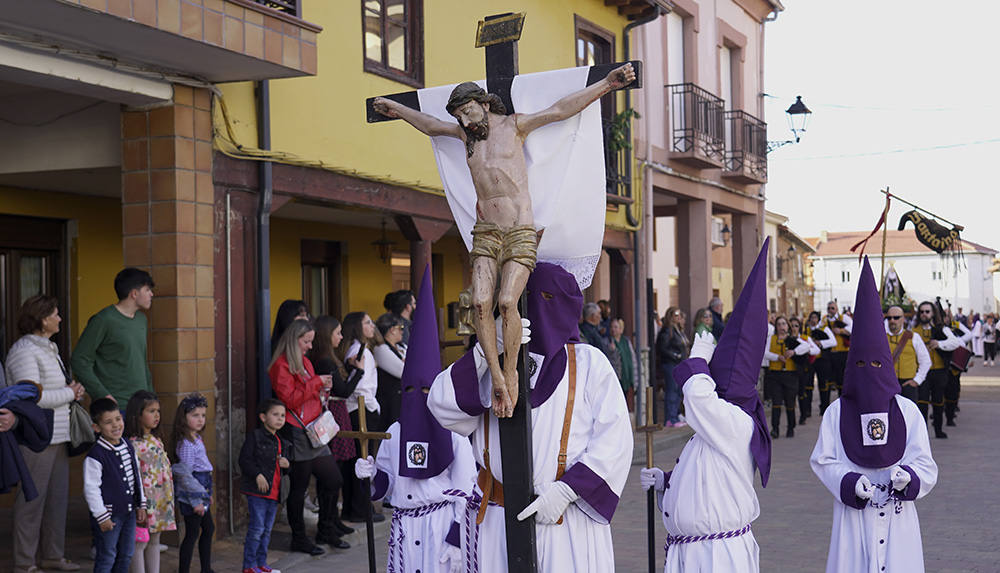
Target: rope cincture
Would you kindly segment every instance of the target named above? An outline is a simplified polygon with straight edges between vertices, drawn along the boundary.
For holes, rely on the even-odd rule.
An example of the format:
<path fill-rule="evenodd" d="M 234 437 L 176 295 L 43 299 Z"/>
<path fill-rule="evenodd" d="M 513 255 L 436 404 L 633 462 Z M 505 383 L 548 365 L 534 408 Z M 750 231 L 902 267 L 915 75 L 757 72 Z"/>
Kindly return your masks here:
<path fill-rule="evenodd" d="M 397 556 L 402 571 L 406 571 L 405 558 L 405 551 L 403 551 L 403 543 L 406 537 L 400 522 L 400 517 L 422 517 L 451 505 L 452 501 L 446 500 L 427 505 L 413 508 L 394 508 L 389 534 L 388 547 L 388 573 L 396 573 L 395 562 Z"/>
<path fill-rule="evenodd" d="M 670 546 L 675 545 L 706 541 L 722 539 L 727 539 L 741 536 L 749 532 L 752 525 L 748 523 L 741 529 L 698 536 L 691 535 L 685 536 L 674 536 L 668 533 L 664 547 L 665 557 L 668 553 Z"/>

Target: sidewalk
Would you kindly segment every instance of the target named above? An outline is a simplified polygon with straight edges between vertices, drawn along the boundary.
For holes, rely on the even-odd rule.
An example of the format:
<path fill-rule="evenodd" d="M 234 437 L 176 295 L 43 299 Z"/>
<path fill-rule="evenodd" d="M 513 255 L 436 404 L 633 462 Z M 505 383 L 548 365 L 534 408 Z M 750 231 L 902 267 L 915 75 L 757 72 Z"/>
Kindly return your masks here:
<path fill-rule="evenodd" d="M 993 366 L 985 366 L 983 358 L 975 356 L 972 360 L 972 367 L 960 377 L 962 386 L 1000 386 L 1000 362 Z"/>

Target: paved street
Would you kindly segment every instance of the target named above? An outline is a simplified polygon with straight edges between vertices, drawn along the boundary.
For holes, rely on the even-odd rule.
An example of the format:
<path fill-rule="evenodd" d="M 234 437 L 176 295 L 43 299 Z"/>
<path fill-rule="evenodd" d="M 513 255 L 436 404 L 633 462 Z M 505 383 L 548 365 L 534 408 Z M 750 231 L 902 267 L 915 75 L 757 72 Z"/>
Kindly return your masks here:
<path fill-rule="evenodd" d="M 949 440 L 931 440 L 934 456 L 940 468 L 939 484 L 927 497 L 917 502 L 922 529 L 926 570 L 933 573 L 1000 572 L 1000 499 L 991 486 L 1000 469 L 993 422 L 1000 408 L 1000 365 L 991 369 L 977 368 L 965 376 L 957 428 L 947 428 Z M 758 488 L 762 516 L 754 523 L 753 530 L 761 550 L 761 572 L 804 572 L 823 571 L 832 516 L 833 497 L 818 482 L 807 463 L 815 441 L 819 421 L 815 417 L 797 430 L 795 438 L 775 440 L 771 481 L 767 489 Z M 646 498 L 638 486 L 638 470 L 645 451 L 641 436 L 637 438 L 633 467 L 613 524 L 617 570 L 625 572 L 646 571 Z M 296 573 L 365 573 L 368 569 L 362 526 L 347 538 L 353 548 L 317 558 L 283 552 L 289 541 L 288 526 L 279 518 L 272 541 L 273 564 L 284 571 Z M 75 526 L 86 519 L 82 499 L 71 500 L 66 554 L 87 568 L 92 564 L 85 558 L 90 539 L 85 526 Z M 657 464 L 669 470 L 691 432 L 687 429 L 672 429 L 658 434 L 655 447 Z M 215 542 L 214 561 L 216 571 L 238 571 L 242 550 L 242 536 Z M 388 521 L 377 525 L 376 545 L 380 570 L 384 570 L 385 535 L 388 529 Z M 661 570 L 664 533 L 660 519 L 656 520 L 657 570 Z M 176 570 L 176 550 L 173 546 L 163 557 L 163 571 Z M 8 570 L 10 545 L 0 543 L 0 569 Z M 0 538 L 10 538 L 10 519 L 0 520 Z"/>

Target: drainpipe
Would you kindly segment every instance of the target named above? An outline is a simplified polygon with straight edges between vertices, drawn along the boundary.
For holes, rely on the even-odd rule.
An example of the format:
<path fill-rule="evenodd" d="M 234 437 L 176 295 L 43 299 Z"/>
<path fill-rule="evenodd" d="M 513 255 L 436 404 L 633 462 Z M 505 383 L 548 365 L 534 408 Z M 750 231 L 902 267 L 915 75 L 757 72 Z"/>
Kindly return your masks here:
<path fill-rule="evenodd" d="M 639 242 L 640 222 L 635 216 L 633 209 L 636 199 L 632 179 L 632 163 L 631 159 L 625 162 L 625 177 L 633 203 L 625 205 L 626 219 L 629 225 L 635 228 L 632 239 L 633 253 L 633 292 L 636 302 L 633 306 L 634 322 L 633 335 L 638 356 L 648 349 L 646 345 L 638 344 L 641 340 L 643 331 L 643 315 L 649 313 L 643 313 L 643 292 L 645 288 L 645 282 L 641 280 Z M 630 60 L 630 33 L 632 29 L 656 20 L 665 12 L 662 6 L 657 6 L 655 10 L 648 16 L 629 23 L 623 28 L 623 54 L 625 62 Z M 637 422 L 645 408 L 644 402 L 645 398 L 643 390 L 636 393 L 636 410 Z M 630 90 L 625 90 L 624 96 L 625 110 L 629 109 L 631 105 Z M 631 143 L 631 122 L 626 127 L 626 140 Z M 636 389 L 644 389 L 645 385 L 639 380 Z M 643 200 L 644 193 L 640 192 L 638 196 L 639 202 Z M 654 376 L 650 371 L 646 377 Z M 652 341 L 646 341 L 647 345 Z M 642 372 L 641 368 L 636 372 Z"/>
<path fill-rule="evenodd" d="M 233 352 L 232 343 L 232 301 L 231 218 L 231 200 L 230 193 L 227 189 L 225 206 L 226 260 L 225 278 L 226 288 L 226 366 L 227 388 L 227 418 L 229 426 L 227 432 L 227 462 L 229 479 L 228 498 L 229 531 L 231 536 L 235 534 L 233 502 L 234 498 L 232 485 L 234 470 L 232 415 L 233 411 L 232 388 L 233 390 L 232 359 Z"/>
<path fill-rule="evenodd" d="M 270 397 L 271 393 L 267 371 L 271 356 L 269 328 L 270 320 L 270 247 L 269 218 L 272 202 L 272 163 L 268 161 L 259 161 L 259 188 L 257 226 L 257 285 L 258 289 L 257 306 L 257 393 L 258 403 Z M 257 105 L 258 147 L 263 150 L 269 150 L 271 146 L 269 81 L 258 81 L 256 87 Z"/>

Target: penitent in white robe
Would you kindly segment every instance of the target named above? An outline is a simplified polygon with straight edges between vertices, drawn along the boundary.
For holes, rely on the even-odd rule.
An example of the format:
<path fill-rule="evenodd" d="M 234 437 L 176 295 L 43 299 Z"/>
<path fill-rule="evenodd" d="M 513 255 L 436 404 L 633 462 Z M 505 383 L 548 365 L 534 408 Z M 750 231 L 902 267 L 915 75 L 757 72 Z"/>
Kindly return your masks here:
<path fill-rule="evenodd" d="M 824 415 L 817 442 L 810 459 L 812 469 L 835 498 L 831 538 L 826 571 L 832 573 L 916 573 L 924 571 L 921 535 L 914 499 L 923 498 L 934 486 L 937 479 L 937 467 L 932 457 L 925 420 L 914 403 L 897 394 L 896 400 L 906 422 L 906 448 L 902 458 L 897 463 L 911 474 L 911 482 L 898 496 L 902 501 L 888 500 L 892 488 L 889 468 L 874 469 L 857 466 L 847 456 L 842 445 L 840 427 L 841 400 L 833 401 Z M 872 500 L 857 509 L 863 502 L 854 496 L 856 477 L 844 479 L 851 472 L 867 476 L 875 487 Z"/>
<path fill-rule="evenodd" d="M 390 494 L 395 508 L 390 534 L 387 570 L 391 572 L 449 572 L 448 565 L 438 562 L 445 549 L 446 537 L 453 528 L 457 529 L 463 559 L 475 550 L 470 541 L 466 507 L 477 473 L 469 439 L 451 433 L 454 458 L 450 466 L 433 478 L 419 479 L 399 476 L 400 427 L 398 420 L 386 430 L 392 437 L 381 445 L 375 463 L 378 470 L 372 481 L 372 498 L 378 500 Z M 411 509 L 426 508 L 443 502 L 444 506 L 420 515 L 409 515 Z M 465 558 L 463 571 L 473 571 L 469 568 L 472 560 Z"/>
<path fill-rule="evenodd" d="M 682 451 L 675 468 L 666 476 L 661 504 L 665 528 L 672 536 L 701 536 L 740 530 L 759 516 L 759 506 L 753 483 L 756 467 L 749 448 L 755 427 L 752 418 L 739 407 L 718 397 L 713 379 L 705 374 L 695 374 L 684 383 L 683 390 L 686 420 L 696 432 Z M 729 573 L 755 572 L 759 570 L 759 549 L 751 531 L 735 537 L 671 545 L 667 551 L 664 569 L 665 573 L 699 571 L 725 571 Z"/>
<path fill-rule="evenodd" d="M 600 350 L 585 344 L 576 344 L 576 390 L 565 472 L 562 478 L 580 497 L 565 510 L 563 524 L 536 524 L 538 571 L 545 573 L 606 573 L 615 570 L 610 523 L 631 466 L 633 438 L 626 405 L 618 380 L 608 360 Z M 463 436 L 472 436 L 472 446 L 477 462 L 483 465 L 484 433 L 484 413 L 489 408 L 492 383 L 488 369 L 478 378 L 456 373 L 454 364 L 436 378 L 428 398 L 428 407 L 443 426 Z M 569 384 L 567 370 L 552 395 L 541 405 L 531 410 L 534 481 L 535 494 L 541 495 L 555 480 Z M 494 573 L 507 571 L 504 508 L 489 504 L 479 532 L 479 571 Z M 489 413 L 490 465 L 494 478 L 503 483 L 502 459 L 497 419 Z M 530 354 L 539 363 L 536 372 L 541 372 L 542 356 Z"/>

